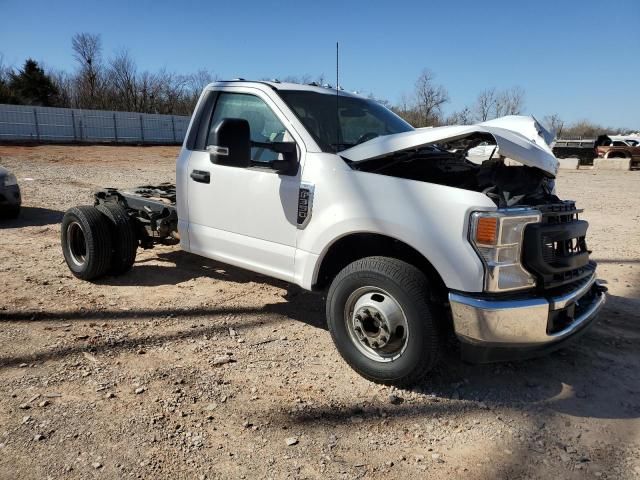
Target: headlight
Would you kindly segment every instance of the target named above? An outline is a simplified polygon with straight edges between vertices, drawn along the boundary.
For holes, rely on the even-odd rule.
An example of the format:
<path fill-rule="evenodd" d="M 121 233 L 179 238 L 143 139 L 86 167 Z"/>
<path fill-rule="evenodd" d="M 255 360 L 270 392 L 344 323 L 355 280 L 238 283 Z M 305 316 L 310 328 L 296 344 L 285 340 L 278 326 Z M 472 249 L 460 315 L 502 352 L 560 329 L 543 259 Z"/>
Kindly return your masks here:
<path fill-rule="evenodd" d="M 15 175 L 10 173 L 8 173 L 4 178 L 4 186 L 8 186 L 17 185 L 17 179 Z"/>
<path fill-rule="evenodd" d="M 513 209 L 511 210 L 500 210 L 493 212 L 475 212 L 471 215 L 470 232 L 469 238 L 482 260 L 485 267 L 485 290 L 491 292 L 501 292 L 535 287 L 536 279 L 522 266 L 521 259 L 523 236 L 526 225 L 541 222 L 541 214 L 538 210 L 524 209 Z"/>

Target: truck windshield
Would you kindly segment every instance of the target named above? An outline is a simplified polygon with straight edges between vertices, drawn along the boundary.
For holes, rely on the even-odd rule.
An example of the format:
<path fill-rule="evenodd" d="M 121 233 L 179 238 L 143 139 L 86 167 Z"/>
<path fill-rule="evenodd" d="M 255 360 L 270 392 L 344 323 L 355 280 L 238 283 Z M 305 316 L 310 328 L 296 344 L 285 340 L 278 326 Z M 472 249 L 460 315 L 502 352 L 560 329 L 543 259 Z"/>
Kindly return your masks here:
<path fill-rule="evenodd" d="M 294 112 L 324 152 L 338 152 L 380 136 L 410 131 L 413 127 L 376 101 L 367 99 L 341 95 L 338 100 L 334 94 L 297 90 L 277 90 L 281 97 Z"/>

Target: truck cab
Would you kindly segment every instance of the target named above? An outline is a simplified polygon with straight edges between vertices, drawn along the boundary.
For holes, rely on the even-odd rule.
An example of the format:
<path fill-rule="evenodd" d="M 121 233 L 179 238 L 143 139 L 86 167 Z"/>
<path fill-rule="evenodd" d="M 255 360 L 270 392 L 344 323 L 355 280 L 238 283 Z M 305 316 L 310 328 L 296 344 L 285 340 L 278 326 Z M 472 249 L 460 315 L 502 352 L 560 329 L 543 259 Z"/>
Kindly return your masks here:
<path fill-rule="evenodd" d="M 326 295 L 327 323 L 336 347 L 347 363 L 363 376 L 377 382 L 402 386 L 420 382 L 437 362 L 448 331 L 460 341 L 462 357 L 475 362 L 532 356 L 557 347 L 587 328 L 605 302 L 604 288 L 596 279 L 596 265 L 590 259 L 586 244 L 587 226 L 574 202 L 560 200 L 555 193 L 556 160 L 538 129 L 507 130 L 499 123 L 416 129 L 377 102 L 335 88 L 274 82 L 237 81 L 212 83 L 202 92 L 176 165 L 176 185 L 143 187 L 132 191 L 106 189 L 96 193 L 96 205 L 68 210 L 63 221 L 62 244 L 68 266 L 80 278 L 90 279 L 105 274 L 123 274 L 133 263 L 136 248 L 176 242 L 186 251 L 277 278 Z M 479 163 L 468 160 L 467 153 L 482 143 L 496 146 L 497 155 Z"/>

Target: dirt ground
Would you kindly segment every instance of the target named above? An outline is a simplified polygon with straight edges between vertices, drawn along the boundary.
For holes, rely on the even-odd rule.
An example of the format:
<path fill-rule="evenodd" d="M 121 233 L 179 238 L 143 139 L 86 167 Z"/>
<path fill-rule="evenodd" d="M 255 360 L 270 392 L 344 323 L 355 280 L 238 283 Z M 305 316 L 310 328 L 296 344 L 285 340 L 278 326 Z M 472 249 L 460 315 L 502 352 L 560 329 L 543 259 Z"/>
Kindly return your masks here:
<path fill-rule="evenodd" d="M 547 357 L 522 362 L 475 366 L 463 364 L 450 351 L 428 381 L 412 391 L 377 386 L 356 375 L 339 357 L 325 328 L 322 297 L 285 284 L 181 252 L 177 246 L 141 251 L 131 273 L 90 283 L 74 279 L 64 264 L 59 242 L 59 223 L 66 208 L 90 202 L 92 190 L 105 186 L 128 187 L 151 182 L 173 181 L 176 147 L 0 147 L 0 163 L 18 175 L 25 200 L 21 219 L 0 224 L 0 479 L 117 478 L 434 478 L 493 479 L 497 478 L 640 479 L 640 172 L 563 171 L 557 182 L 560 196 L 577 200 L 590 224 L 589 245 L 611 292 L 598 324 L 574 344 Z M 217 365 L 220 356 L 234 361 Z"/>

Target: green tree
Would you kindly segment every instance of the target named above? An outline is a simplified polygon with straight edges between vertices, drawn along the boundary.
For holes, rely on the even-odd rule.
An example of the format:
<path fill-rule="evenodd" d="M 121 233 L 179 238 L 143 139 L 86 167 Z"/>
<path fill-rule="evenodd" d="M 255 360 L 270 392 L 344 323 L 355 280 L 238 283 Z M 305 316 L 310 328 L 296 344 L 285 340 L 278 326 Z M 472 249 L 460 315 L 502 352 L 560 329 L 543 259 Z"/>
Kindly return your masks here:
<path fill-rule="evenodd" d="M 58 102 L 58 90 L 50 76 L 47 75 L 37 62 L 31 59 L 27 59 L 22 69 L 17 72 L 13 72 L 9 74 L 9 89 L 11 93 L 11 99 L 12 103 L 42 106 L 56 106 Z"/>

